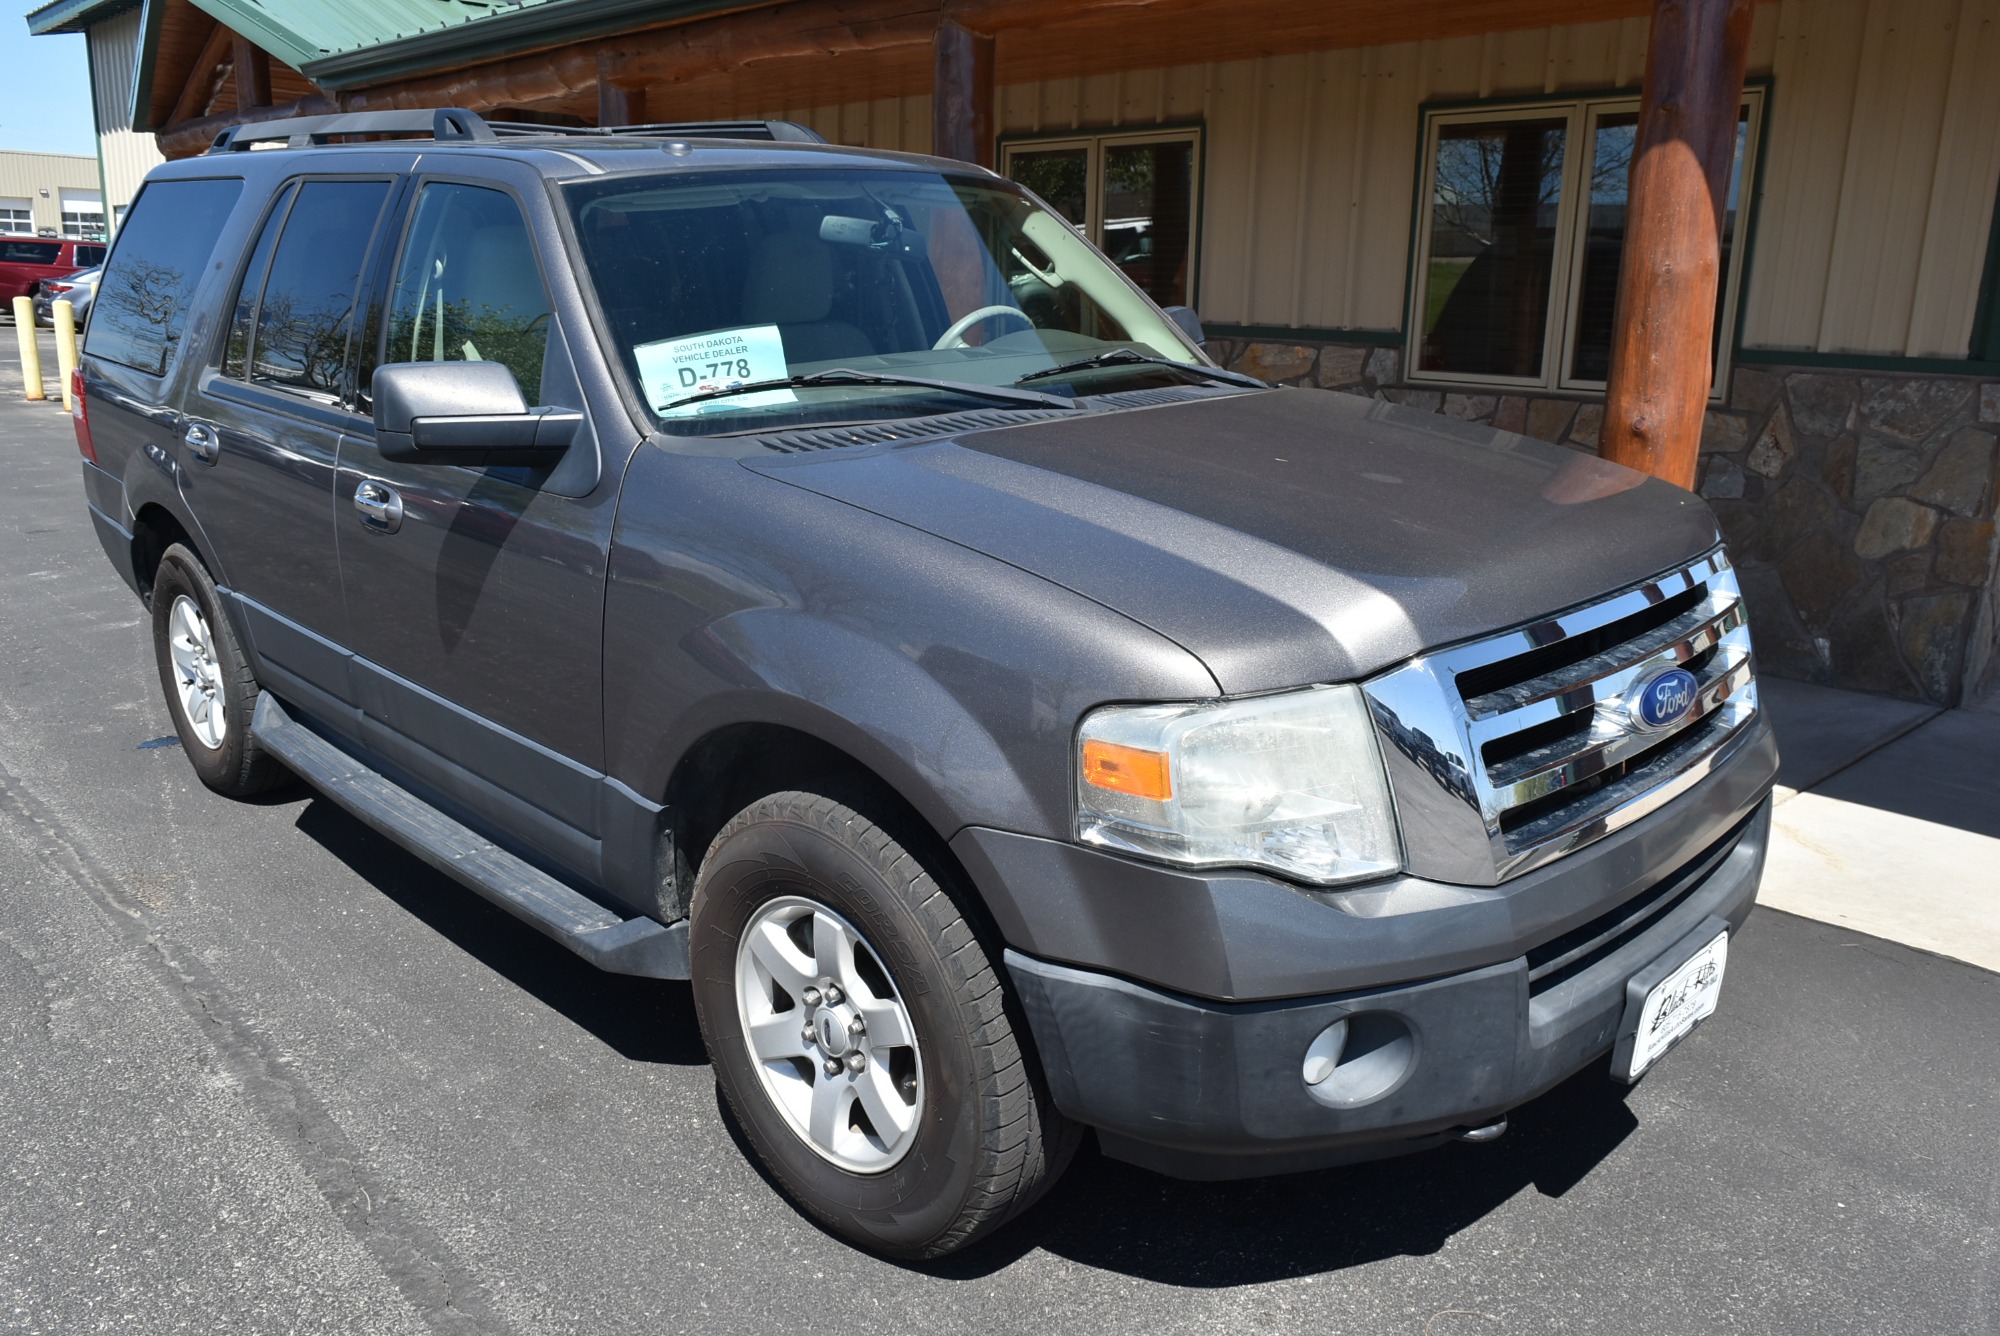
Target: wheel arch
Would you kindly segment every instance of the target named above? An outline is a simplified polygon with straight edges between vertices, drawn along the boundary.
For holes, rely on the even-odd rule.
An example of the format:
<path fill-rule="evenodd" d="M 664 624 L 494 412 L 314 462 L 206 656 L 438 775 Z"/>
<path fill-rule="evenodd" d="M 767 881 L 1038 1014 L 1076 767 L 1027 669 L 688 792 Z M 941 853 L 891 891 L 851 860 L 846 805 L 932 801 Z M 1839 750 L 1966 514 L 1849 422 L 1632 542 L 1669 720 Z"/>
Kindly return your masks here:
<path fill-rule="evenodd" d="M 948 875 L 978 899 L 974 883 L 948 845 L 959 826 L 948 805 L 890 757 L 874 748 L 854 745 L 854 739 L 830 740 L 827 730 L 764 718 L 746 718 L 709 728 L 684 750 L 668 777 L 663 796 L 681 866 L 676 871 L 691 880 L 716 835 L 731 818 L 762 797 L 788 790 L 823 792 L 867 807 L 866 814 L 907 843 L 914 840 L 924 847 L 916 852 L 941 875 Z"/>
<path fill-rule="evenodd" d="M 159 500 L 147 500 L 138 507 L 133 516 L 130 560 L 142 600 L 150 608 L 152 586 L 161 560 L 168 548 L 177 543 L 187 547 L 202 563 L 210 578 L 221 585 L 222 579 L 213 557 L 188 519 Z"/>

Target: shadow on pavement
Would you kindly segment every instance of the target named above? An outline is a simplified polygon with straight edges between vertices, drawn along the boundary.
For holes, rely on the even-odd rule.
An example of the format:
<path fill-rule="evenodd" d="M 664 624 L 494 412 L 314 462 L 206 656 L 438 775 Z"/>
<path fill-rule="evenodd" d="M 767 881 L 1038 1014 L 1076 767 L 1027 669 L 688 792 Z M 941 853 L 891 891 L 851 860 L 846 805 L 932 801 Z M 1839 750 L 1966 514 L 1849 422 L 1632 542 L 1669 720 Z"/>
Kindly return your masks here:
<path fill-rule="evenodd" d="M 314 796 L 301 811 L 295 826 L 400 907 L 477 960 L 589 1032 L 624 1057 L 638 1062 L 707 1065 L 687 984 L 604 973 L 381 836 L 325 798 Z"/>
<path fill-rule="evenodd" d="M 952 1257 L 910 1268 L 943 1279 L 979 1279 L 1004 1269 L 1037 1248 L 1091 1267 L 1160 1283 L 1204 1289 L 1332 1272 L 1388 1257 L 1435 1253 L 1453 1236 L 1527 1188 L 1561 1198 L 1622 1143 L 1638 1124 L 1623 1101 L 1628 1089 L 1610 1082 L 1602 1061 L 1512 1114 L 1509 1135 L 1489 1147 L 1461 1145 L 1316 1173 L 1221 1183 L 1186 1183 L 1104 1158 L 1089 1143 L 1047 1198 L 988 1242 Z M 604 974 L 379 835 L 324 798 L 315 797 L 299 812 L 296 827 L 390 900 L 461 949 L 633 1061 L 693 1065 L 707 1063 L 687 985 Z M 720 1119 L 744 1157 L 776 1191 L 717 1093 Z"/>
<path fill-rule="evenodd" d="M 2000 755 L 2000 715 L 1953 709 L 1939 714 L 1892 743 L 1833 776 L 1812 791 L 1816 794 L 1991 838 L 2000 838 L 2000 802 L 1995 801 L 1992 780 L 1994 758 Z"/>
<path fill-rule="evenodd" d="M 970 1279 L 997 1272 L 1035 1248 L 1081 1264 L 1157 1283 L 1207 1289 L 1332 1272 L 1395 1256 L 1432 1254 L 1458 1233 L 1530 1186 L 1548 1198 L 1564 1196 L 1636 1129 L 1637 1121 L 1623 1101 L 1628 1088 L 1612 1083 L 1602 1062 L 1513 1113 L 1507 1137 L 1486 1147 L 1462 1145 L 1309 1174 L 1221 1183 L 1186 1183 L 1103 1158 L 1088 1147 L 1046 1200 L 984 1245 L 918 1269 L 940 1277 Z"/>

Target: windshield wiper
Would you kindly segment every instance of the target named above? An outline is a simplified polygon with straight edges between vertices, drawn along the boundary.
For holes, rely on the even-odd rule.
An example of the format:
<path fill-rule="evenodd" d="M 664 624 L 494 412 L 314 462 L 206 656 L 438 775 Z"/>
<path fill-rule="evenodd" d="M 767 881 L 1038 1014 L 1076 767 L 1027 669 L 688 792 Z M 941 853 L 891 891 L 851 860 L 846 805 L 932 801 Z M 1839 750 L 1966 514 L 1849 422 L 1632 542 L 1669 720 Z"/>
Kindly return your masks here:
<path fill-rule="evenodd" d="M 819 372 L 740 383 L 708 390 L 672 401 L 661 407 L 662 412 L 693 403 L 751 393 L 826 385 L 875 385 L 930 389 L 1018 404 L 1071 410 L 1078 407 L 1072 399 L 1044 392 L 1009 387 L 862 371 L 848 368 L 833 368 Z"/>
<path fill-rule="evenodd" d="M 1181 362 L 1165 357 L 1143 353 L 1131 348 L 1117 348 L 1086 358 L 1032 372 L 1017 379 L 1016 385 L 1102 367 L 1125 365 L 1143 365 L 1156 366 L 1220 382 L 1258 389 L 1271 389 L 1269 383 L 1248 375 L 1215 367 Z"/>

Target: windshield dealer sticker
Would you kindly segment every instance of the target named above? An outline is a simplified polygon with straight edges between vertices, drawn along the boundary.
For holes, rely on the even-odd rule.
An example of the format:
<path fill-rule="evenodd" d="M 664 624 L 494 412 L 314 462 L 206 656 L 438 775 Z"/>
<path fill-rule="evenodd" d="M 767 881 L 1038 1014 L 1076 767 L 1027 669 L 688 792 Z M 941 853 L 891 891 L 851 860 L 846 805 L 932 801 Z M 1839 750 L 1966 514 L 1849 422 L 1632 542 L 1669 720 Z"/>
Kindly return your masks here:
<path fill-rule="evenodd" d="M 782 389 L 692 403 L 677 403 L 690 397 L 744 383 L 783 378 L 789 374 L 781 333 L 775 324 L 718 331 L 635 346 L 633 350 L 649 404 L 662 416 L 686 416 L 705 412 L 795 402 L 793 391 Z"/>

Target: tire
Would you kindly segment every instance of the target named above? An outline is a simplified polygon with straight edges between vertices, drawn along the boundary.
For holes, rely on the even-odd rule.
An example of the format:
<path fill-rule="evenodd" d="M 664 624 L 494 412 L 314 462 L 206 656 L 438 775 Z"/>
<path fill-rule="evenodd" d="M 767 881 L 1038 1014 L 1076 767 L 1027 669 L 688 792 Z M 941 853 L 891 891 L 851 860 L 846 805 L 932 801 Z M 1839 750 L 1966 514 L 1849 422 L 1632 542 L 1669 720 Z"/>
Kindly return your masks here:
<path fill-rule="evenodd" d="M 941 1257 L 991 1232 L 1027 1208 L 1056 1180 L 1075 1151 L 1082 1130 L 1058 1114 L 1009 1012 L 997 958 L 937 875 L 910 851 L 928 843 L 912 826 L 903 840 L 859 810 L 880 806 L 857 796 L 853 807 L 829 795 L 794 791 L 763 797 L 726 824 L 708 850 L 690 905 L 693 996 L 701 1027 L 727 1106 L 765 1169 L 803 1210 L 841 1236 L 874 1252 L 909 1258 Z M 760 1027 L 762 1061 L 753 1059 L 746 1011 Z M 818 1114 L 829 1089 L 834 1092 L 831 1136 Z M 841 1016 L 867 1021 L 857 1035 L 839 1036 Z M 848 979 L 844 995 L 820 994 L 818 983 Z M 828 1075 L 844 1045 L 853 1046 L 838 1077 Z"/>
<path fill-rule="evenodd" d="M 260 688 L 247 657 L 221 607 L 215 585 L 199 559 L 185 545 L 173 544 L 162 555 L 155 577 L 151 601 L 154 646 L 161 683 L 182 747 L 205 786 L 232 798 L 258 794 L 290 782 L 290 773 L 260 746 L 249 730 Z"/>

